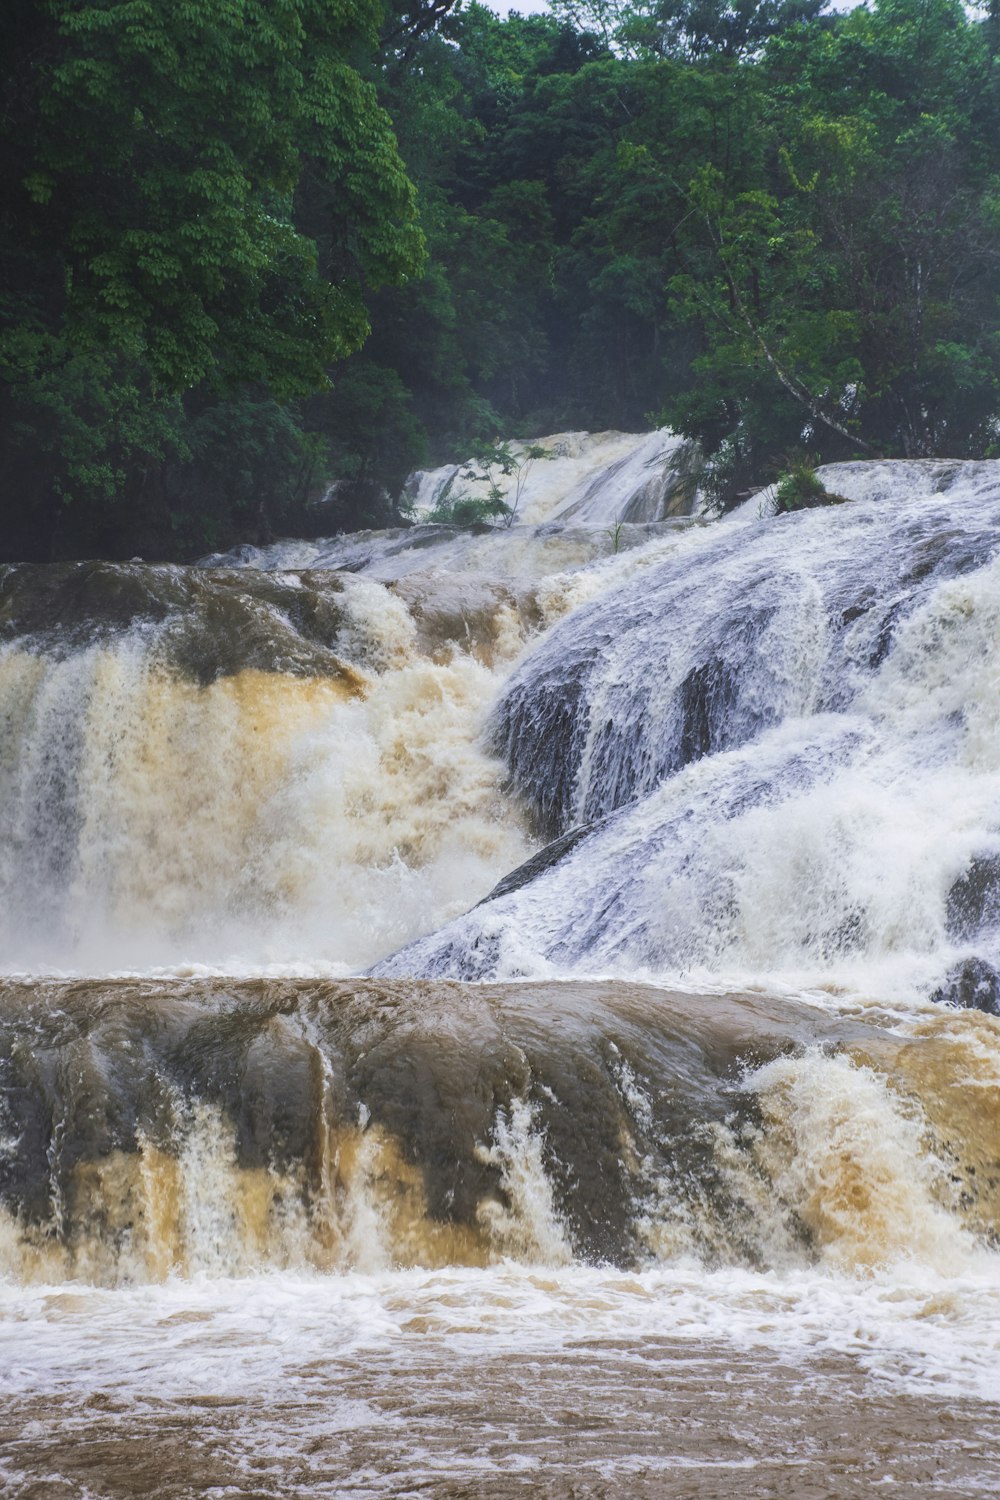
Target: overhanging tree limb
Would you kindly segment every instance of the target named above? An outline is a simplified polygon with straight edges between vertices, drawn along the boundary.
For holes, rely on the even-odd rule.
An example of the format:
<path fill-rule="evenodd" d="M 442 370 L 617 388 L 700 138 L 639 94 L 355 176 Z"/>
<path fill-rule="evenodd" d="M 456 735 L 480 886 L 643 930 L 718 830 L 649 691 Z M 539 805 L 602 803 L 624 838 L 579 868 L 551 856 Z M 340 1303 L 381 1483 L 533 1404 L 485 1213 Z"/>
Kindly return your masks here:
<path fill-rule="evenodd" d="M 801 380 L 786 369 L 774 352 L 748 307 L 724 253 L 724 242 L 721 230 L 714 227 L 706 214 L 705 221 L 726 281 L 732 307 L 784 389 L 807 410 L 813 420 L 820 423 L 872 457 L 879 457 L 877 451 L 868 443 L 854 434 L 841 422 L 826 410 Z"/>

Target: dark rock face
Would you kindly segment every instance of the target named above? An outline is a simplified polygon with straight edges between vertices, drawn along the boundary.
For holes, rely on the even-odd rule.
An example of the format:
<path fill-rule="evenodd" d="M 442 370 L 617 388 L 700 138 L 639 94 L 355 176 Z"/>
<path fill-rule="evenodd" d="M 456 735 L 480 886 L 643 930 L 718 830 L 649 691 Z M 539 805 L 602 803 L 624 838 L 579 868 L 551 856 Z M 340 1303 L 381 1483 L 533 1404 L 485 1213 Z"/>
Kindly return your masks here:
<path fill-rule="evenodd" d="M 449 982 L 91 980 L 0 985 L 0 1130 L 12 1147 L 0 1155 L 0 1205 L 29 1237 L 84 1244 L 128 1237 L 131 1225 L 113 1226 L 117 1190 L 102 1188 L 102 1172 L 155 1152 L 168 1162 L 182 1159 L 198 1111 L 211 1110 L 213 1137 L 228 1150 L 231 1172 L 294 1175 L 307 1216 L 343 1165 L 336 1143 L 380 1133 L 421 1186 L 420 1207 L 404 1194 L 400 1211 L 423 1221 L 481 1232 L 483 1203 L 519 1211 L 496 1143 L 517 1118 L 529 1120 L 555 1210 L 574 1255 L 593 1262 L 634 1263 L 646 1197 L 666 1174 L 704 1208 L 725 1236 L 740 1210 L 714 1160 L 711 1129 L 754 1107 L 741 1093 L 742 1066 L 819 1044 L 890 1055 L 896 1043 L 873 1029 L 825 1017 L 810 1007 L 760 996 L 675 994 L 643 986 L 591 982 L 469 987 Z M 740 1236 L 753 1233 L 743 1215 L 732 1254 L 754 1259 Z"/>
<path fill-rule="evenodd" d="M 845 711 L 890 654 L 905 622 L 942 580 L 973 572 L 995 553 L 1000 499 L 991 493 L 959 519 L 946 500 L 913 507 L 852 505 L 793 514 L 782 519 L 780 548 L 770 525 L 723 524 L 694 549 L 683 545 L 572 613 L 544 637 L 510 679 L 491 718 L 490 739 L 548 838 L 642 798 L 688 763 L 753 742 L 769 728 L 791 718 Z"/>
<path fill-rule="evenodd" d="M 946 915 L 947 933 L 954 942 L 967 942 L 984 930 L 1000 925 L 1000 854 L 984 854 L 973 859 L 968 869 L 953 885 L 947 898 Z"/>
<path fill-rule="evenodd" d="M 979 1010 L 989 1015 L 1000 1016 L 1000 972 L 985 960 L 973 957 L 965 960 L 953 967 L 947 974 L 944 983 L 931 995 L 932 1001 L 958 1008 Z"/>
<path fill-rule="evenodd" d="M 163 664 L 203 686 L 247 669 L 299 676 L 324 676 L 350 681 L 351 671 L 335 650 L 343 615 L 343 580 L 329 573 L 281 576 L 251 571 L 87 562 L 53 565 L 17 565 L 0 569 L 0 644 L 23 639 L 33 650 L 61 659 L 97 644 L 137 633 Z"/>
<path fill-rule="evenodd" d="M 600 827 L 604 819 L 597 822 L 573 829 L 547 844 L 529 859 L 504 876 L 478 905 L 482 906 L 494 900 L 523 888 L 547 871 L 553 868 Z"/>

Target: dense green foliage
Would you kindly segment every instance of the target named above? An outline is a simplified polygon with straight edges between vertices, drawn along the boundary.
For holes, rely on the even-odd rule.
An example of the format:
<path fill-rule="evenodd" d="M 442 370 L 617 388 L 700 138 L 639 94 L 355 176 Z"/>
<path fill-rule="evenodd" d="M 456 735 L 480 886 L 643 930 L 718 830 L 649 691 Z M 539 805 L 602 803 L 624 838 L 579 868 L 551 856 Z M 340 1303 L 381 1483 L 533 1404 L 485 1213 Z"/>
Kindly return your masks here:
<path fill-rule="evenodd" d="M 830 493 L 807 459 L 793 462 L 788 469 L 778 479 L 772 490 L 772 509 L 775 516 L 799 510 L 824 506 L 834 503 L 844 503 L 844 497 Z"/>
<path fill-rule="evenodd" d="M 264 0 L 12 0 L 4 15 L 4 109 L 0 129 L 0 350 L 2 455 L 12 517 L 4 551 L 114 546 L 117 534 L 141 535 L 141 519 L 185 521 L 191 490 L 203 490 L 230 461 L 250 485 L 239 502 L 257 509 L 267 490 L 315 462 L 316 446 L 275 402 L 323 388 L 330 364 L 359 348 L 367 334 L 369 289 L 420 270 L 423 254 L 412 189 L 372 81 L 363 77 L 382 16 L 377 0 Z M 203 534 L 232 525 L 228 506 L 217 497 L 197 509 Z"/>
<path fill-rule="evenodd" d="M 90 551 L 180 555 L 279 530 L 385 523 L 408 468 L 497 447 L 497 435 L 666 422 L 701 441 L 718 504 L 794 468 L 803 446 L 813 462 L 864 454 L 974 456 L 993 453 L 1000 431 L 1000 18 L 970 16 L 958 0 L 884 0 L 831 16 L 818 0 L 552 0 L 552 15 L 499 19 L 479 4 L 432 0 L 183 0 L 10 0 L 5 16 L 4 109 L 0 124 L 0 448 L 6 485 L 3 555 L 57 556 Z"/>

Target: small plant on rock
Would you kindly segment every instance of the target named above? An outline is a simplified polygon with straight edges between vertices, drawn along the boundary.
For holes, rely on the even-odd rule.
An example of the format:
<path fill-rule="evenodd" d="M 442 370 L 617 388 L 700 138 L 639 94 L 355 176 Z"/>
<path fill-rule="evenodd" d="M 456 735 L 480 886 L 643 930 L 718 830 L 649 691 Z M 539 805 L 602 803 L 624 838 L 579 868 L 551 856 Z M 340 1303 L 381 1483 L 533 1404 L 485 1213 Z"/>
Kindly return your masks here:
<path fill-rule="evenodd" d="M 832 504 L 844 503 L 847 498 L 828 491 L 809 460 L 796 460 L 778 478 L 773 491 L 773 510 L 775 515 Z"/>
<path fill-rule="evenodd" d="M 485 494 L 466 494 L 451 498 L 451 483 L 428 519 L 462 526 L 486 523 L 510 528 L 515 521 L 529 471 L 536 460 L 552 456 L 548 450 L 538 445 L 529 445 L 516 454 L 508 444 L 497 439 L 494 443 L 478 449 L 468 467 L 461 471 L 461 478 L 472 483 L 487 485 Z M 505 485 L 501 482 L 505 478 L 513 481 Z"/>
<path fill-rule="evenodd" d="M 606 533 L 611 541 L 613 554 L 618 554 L 621 544 L 624 521 L 620 517 L 615 520 L 613 526 L 609 527 Z"/>

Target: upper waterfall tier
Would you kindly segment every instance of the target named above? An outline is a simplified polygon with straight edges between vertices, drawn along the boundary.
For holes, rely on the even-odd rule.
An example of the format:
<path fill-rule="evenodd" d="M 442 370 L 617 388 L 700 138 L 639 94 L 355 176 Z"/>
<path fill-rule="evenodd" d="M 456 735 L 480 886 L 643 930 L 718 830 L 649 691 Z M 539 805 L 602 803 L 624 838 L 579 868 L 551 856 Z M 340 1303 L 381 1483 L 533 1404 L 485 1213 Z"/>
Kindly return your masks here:
<path fill-rule="evenodd" d="M 540 525 L 549 522 L 603 525 L 654 522 L 691 513 L 696 503 L 698 456 L 694 446 L 663 428 L 646 434 L 569 432 L 509 444 L 514 472 L 505 475 L 497 466 L 493 478 L 514 510 L 514 524 Z M 421 519 L 445 501 L 466 497 L 485 497 L 490 482 L 472 457 L 466 461 L 412 474 L 403 493 Z M 545 456 L 533 460 L 527 455 L 540 448 Z"/>
<path fill-rule="evenodd" d="M 556 523 L 470 530 L 441 526 L 337 539 L 323 567 L 303 568 L 323 544 L 278 543 L 264 566 L 173 568 L 130 563 L 6 569 L 0 577 L 0 921 L 4 968 L 100 972 L 164 965 L 342 974 L 380 962 L 391 975 L 501 976 L 597 973 L 744 984 L 754 976 L 914 1004 L 964 965 L 948 993 L 997 1000 L 1000 975 L 1000 743 L 996 691 L 1000 627 L 1000 464 L 868 463 L 839 466 L 824 477 L 849 503 L 777 517 L 765 493 L 722 522 L 691 518 L 610 528 Z M 570 836 L 538 855 L 538 839 Z"/>
<path fill-rule="evenodd" d="M 486 572 L 493 576 L 537 579 L 557 571 L 584 566 L 597 558 L 647 542 L 663 522 L 677 523 L 693 514 L 697 505 L 698 454 L 696 448 L 663 429 L 646 434 L 602 433 L 563 433 L 508 445 L 512 464 L 507 474 L 496 464 L 489 478 L 474 458 L 411 475 L 404 490 L 402 506 L 411 508 L 416 525 L 386 532 L 358 532 L 308 541 L 285 539 L 265 547 L 242 546 L 203 559 L 203 566 L 250 567 L 268 572 L 288 568 L 328 568 L 367 572 L 391 580 L 428 567 Z M 427 522 L 435 511 L 445 515 L 456 500 L 485 500 L 494 482 L 511 510 L 509 525 L 450 526 L 445 522 Z M 543 449 L 544 457 L 530 458 L 530 450 Z"/>

